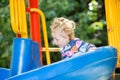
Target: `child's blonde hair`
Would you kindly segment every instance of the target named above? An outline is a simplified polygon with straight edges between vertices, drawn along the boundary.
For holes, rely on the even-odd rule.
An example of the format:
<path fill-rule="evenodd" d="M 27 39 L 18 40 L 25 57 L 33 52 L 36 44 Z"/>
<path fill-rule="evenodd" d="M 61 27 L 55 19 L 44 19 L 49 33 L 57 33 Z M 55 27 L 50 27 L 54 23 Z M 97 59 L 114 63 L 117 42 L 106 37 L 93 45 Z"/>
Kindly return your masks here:
<path fill-rule="evenodd" d="M 73 40 L 74 38 L 74 30 L 76 26 L 74 21 L 66 19 L 67 18 L 61 17 L 59 18 L 55 18 L 52 23 L 50 27 L 51 29 L 51 31 L 53 31 L 57 28 L 59 28 L 63 31 L 68 35 L 70 40 Z"/>

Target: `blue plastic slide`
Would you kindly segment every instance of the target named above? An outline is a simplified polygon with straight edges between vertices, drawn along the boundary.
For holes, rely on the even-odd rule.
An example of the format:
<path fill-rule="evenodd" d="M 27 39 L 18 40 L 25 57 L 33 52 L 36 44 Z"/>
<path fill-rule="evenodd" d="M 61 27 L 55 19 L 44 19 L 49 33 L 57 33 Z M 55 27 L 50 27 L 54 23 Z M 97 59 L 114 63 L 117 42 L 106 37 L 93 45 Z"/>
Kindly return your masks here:
<path fill-rule="evenodd" d="M 0 68 L 0 80 L 4 80 L 9 77 L 9 69 L 4 68 Z"/>
<path fill-rule="evenodd" d="M 107 80 L 111 77 L 115 70 L 117 61 L 117 53 L 116 49 L 110 46 L 105 46 L 103 47 L 99 47 L 97 50 L 85 53 L 84 55 L 80 55 L 67 59 L 56 62 L 46 66 L 33 68 L 31 66 L 31 70 L 29 67 L 29 71 L 26 67 L 23 66 L 21 66 L 20 70 L 17 68 L 19 70 L 14 69 L 13 67 L 10 69 L 12 73 L 14 73 L 13 75 L 9 75 L 11 76 L 5 78 L 5 80 Z M 17 73 L 19 72 L 23 67 L 23 71 L 20 72 L 22 73 Z M 0 80 L 1 80 L 2 76 L 0 75 Z M 11 64 L 11 65 L 15 65 L 15 64 Z M 31 60 L 30 58 L 27 59 Z M 21 63 L 18 61 L 20 63 L 16 63 L 19 64 Z M 27 70 L 26 72 L 25 67 Z M 14 52 L 13 56 L 15 54 Z M 28 62 L 30 64 L 28 60 L 27 64 Z M 14 62 L 13 59 L 12 61 Z M 18 68 L 20 65 L 19 66 L 17 66 Z M 0 73 L 1 74 L 2 74 L 1 72 Z M 8 74 L 7 72 L 6 74 Z"/>

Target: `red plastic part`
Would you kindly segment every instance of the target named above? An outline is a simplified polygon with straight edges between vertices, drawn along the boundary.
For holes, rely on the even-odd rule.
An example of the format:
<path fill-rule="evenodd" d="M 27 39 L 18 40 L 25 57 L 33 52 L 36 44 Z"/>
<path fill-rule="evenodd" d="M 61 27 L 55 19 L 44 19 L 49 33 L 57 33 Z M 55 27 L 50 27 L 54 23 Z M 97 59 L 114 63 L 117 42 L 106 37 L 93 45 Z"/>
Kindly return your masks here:
<path fill-rule="evenodd" d="M 38 13 L 34 12 L 30 12 L 30 33 L 32 40 L 39 43 L 40 47 L 40 60 L 42 65 L 42 51 L 41 53 L 42 49 L 41 37 L 40 30 L 40 19 L 39 21 L 40 18 Z M 29 8 L 38 8 L 38 0 L 29 0 Z"/>
<path fill-rule="evenodd" d="M 16 34 L 16 37 L 21 38 L 21 34 Z"/>

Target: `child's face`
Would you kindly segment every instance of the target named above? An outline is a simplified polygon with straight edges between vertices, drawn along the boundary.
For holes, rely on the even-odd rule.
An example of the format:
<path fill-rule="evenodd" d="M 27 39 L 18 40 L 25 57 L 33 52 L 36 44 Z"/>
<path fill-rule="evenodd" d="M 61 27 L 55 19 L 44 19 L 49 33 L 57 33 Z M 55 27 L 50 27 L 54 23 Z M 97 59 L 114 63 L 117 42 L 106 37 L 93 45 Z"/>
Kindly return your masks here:
<path fill-rule="evenodd" d="M 54 44 L 61 48 L 62 47 L 68 44 L 69 40 L 69 38 L 67 34 L 64 34 L 59 31 L 61 30 L 56 30 L 52 32 L 53 41 L 53 45 Z"/>

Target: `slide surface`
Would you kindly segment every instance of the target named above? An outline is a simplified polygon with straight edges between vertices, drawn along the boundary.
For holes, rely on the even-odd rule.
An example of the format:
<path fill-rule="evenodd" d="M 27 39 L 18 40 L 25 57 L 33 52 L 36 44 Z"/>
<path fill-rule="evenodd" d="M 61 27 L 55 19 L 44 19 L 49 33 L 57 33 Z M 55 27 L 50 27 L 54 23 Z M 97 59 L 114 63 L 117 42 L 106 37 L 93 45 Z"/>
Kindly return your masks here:
<path fill-rule="evenodd" d="M 13 76 L 6 79 L 7 80 L 105 80 L 109 79 L 114 72 L 116 66 L 117 60 L 117 53 L 116 49 L 112 47 L 107 46 L 105 47 L 101 47 L 94 51 L 89 52 L 84 54 L 85 55 L 81 55 L 68 59 L 59 61 L 43 67 L 38 68 L 22 73 L 18 75 Z"/>
<path fill-rule="evenodd" d="M 0 68 L 0 80 L 4 80 L 9 77 L 9 71 L 10 73 L 9 69 L 4 68 Z"/>

